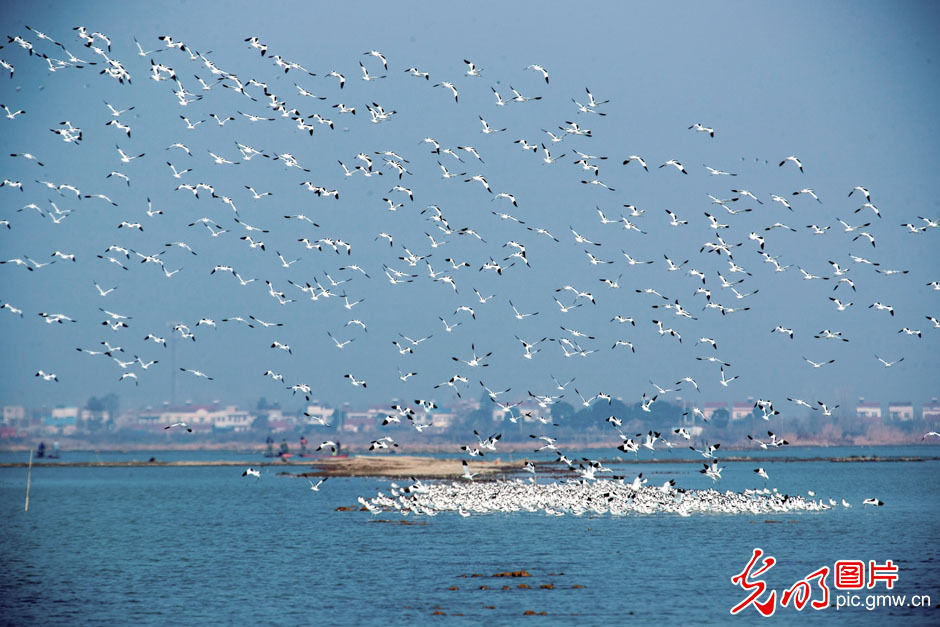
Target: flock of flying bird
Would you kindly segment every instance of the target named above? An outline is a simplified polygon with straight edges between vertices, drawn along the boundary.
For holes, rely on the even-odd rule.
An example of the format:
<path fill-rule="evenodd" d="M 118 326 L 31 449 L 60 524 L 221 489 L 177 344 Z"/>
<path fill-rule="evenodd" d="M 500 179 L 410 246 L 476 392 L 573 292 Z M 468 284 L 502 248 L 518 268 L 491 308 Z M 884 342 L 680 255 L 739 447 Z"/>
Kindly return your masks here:
<path fill-rule="evenodd" d="M 476 382 L 511 420 L 551 426 L 551 406 L 565 398 L 585 407 L 613 398 L 615 390 L 586 395 L 555 378 L 511 400 L 507 390 L 494 390 L 478 376 L 496 359 L 580 360 L 594 355 L 604 369 L 645 349 L 654 360 L 657 339 L 699 351 L 694 360 L 714 368 L 714 383 L 726 388 L 748 375 L 721 356 L 711 319 L 761 314 L 755 295 L 783 273 L 799 274 L 806 283 L 831 285 L 828 297 L 810 296 L 831 304 L 832 319 L 866 310 L 895 319 L 895 308 L 874 295 L 880 278 L 896 281 L 910 270 L 884 267 L 874 257 L 885 229 L 902 228 L 913 237 L 932 237 L 940 219 L 926 216 L 917 223 L 890 224 L 864 185 L 845 191 L 860 206 L 820 214 L 823 199 L 806 185 L 785 193 L 756 193 L 731 182 L 738 173 L 704 165 L 701 171 L 674 158 L 653 162 L 638 154 L 592 155 L 591 144 L 603 135 L 587 126 L 615 117 L 615 104 L 585 88 L 562 119 L 539 122 L 540 138 L 519 137 L 493 121 L 510 108 L 525 107 L 525 120 L 541 120 L 538 106 L 559 99 L 547 68 L 532 63 L 511 76 L 520 87 L 487 84 L 488 70 L 465 58 L 463 76 L 438 80 L 419 67 L 396 68 L 380 50 L 365 51 L 357 62 L 362 87 L 413 81 L 401 88 L 422 94 L 424 106 L 455 107 L 454 126 L 467 101 L 491 93 L 493 110 L 472 115 L 477 129 L 452 146 L 420 131 L 401 146 L 363 145 L 357 154 L 328 156 L 332 169 L 306 166 L 347 122 L 360 134 L 394 125 L 406 113 L 378 103 L 389 91 L 368 92 L 366 105 L 350 104 L 347 76 L 333 67 L 318 73 L 280 55 L 276 44 L 251 36 L 242 42 L 266 75 L 259 79 L 225 69 L 222 62 L 167 34 L 148 51 L 134 38 L 136 52 L 80 25 L 66 43 L 28 26 L 27 32 L 9 36 L 0 63 L 10 75 L 52 85 L 64 70 L 86 72 L 87 80 L 117 83 L 121 106 L 104 101 L 98 114 L 39 122 L 63 143 L 60 155 L 10 152 L 10 159 L 29 163 L 30 177 L 1 176 L 0 193 L 7 207 L 23 198 L 29 202 L 2 216 L 0 229 L 12 231 L 2 248 L 10 252 L 15 231 L 38 219 L 58 235 L 74 222 L 110 223 L 92 239 L 109 243 L 92 253 L 43 251 L 41 238 L 15 242 L 31 252 L 0 260 L 4 271 L 46 272 L 53 263 L 83 268 L 63 280 L 88 282 L 87 300 L 118 298 L 127 281 L 211 280 L 215 289 L 246 290 L 270 312 L 337 305 L 349 320 L 333 329 L 264 319 L 260 312 L 222 317 L 160 310 L 177 318 L 166 330 L 136 327 L 134 305 L 97 307 L 105 336 L 98 345 L 67 348 L 117 365 L 121 384 L 138 385 L 151 368 L 168 368 L 165 356 L 141 353 L 167 348 L 168 333 L 197 347 L 203 334 L 237 326 L 264 333 L 261 343 L 290 360 L 302 358 L 287 337 L 320 336 L 327 351 L 369 341 L 371 352 L 397 350 L 399 386 L 406 397 L 477 393 Z M 593 194 L 569 215 L 565 233 L 547 225 L 551 208 L 526 206 L 527 190 L 503 188 L 522 178 L 494 165 L 512 149 L 519 159 L 541 154 L 542 178 L 577 181 Z M 698 201 L 704 209 L 642 208 L 623 202 L 613 178 L 659 176 L 667 186 L 682 185 L 690 170 L 728 191 Z M 413 302 L 405 288 L 420 284 L 438 291 L 418 308 L 432 312 L 441 325 L 374 339 L 368 325 Z M 180 127 L 156 131 L 166 145 L 141 151 L 133 147 L 145 120 L 134 92 L 141 80 L 167 86 L 150 97 L 165 99 Z M 671 442 L 657 433 L 624 435 L 620 416 L 607 418 L 625 453 L 682 443 L 712 460 L 701 473 L 720 480 L 714 445 L 695 448 L 686 429 L 675 428 Z M 260 371 L 287 399 L 300 393 L 307 401 L 343 380 L 352 388 L 368 389 L 366 377 L 354 369 L 314 385 L 273 366 Z M 688 258 L 645 259 L 625 248 L 662 235 L 662 247 L 698 223 L 710 234 Z M 802 231 L 821 237 L 834 252 L 846 237 L 849 254 L 833 252 L 828 268 L 804 268 L 796 254 L 786 260 L 785 234 Z M 711 385 L 684 372 L 671 387 L 652 386 L 637 402 L 642 412 L 683 389 L 693 395 Z M 413 404 L 393 405 L 381 426 L 407 421 L 421 432 L 437 402 L 417 399 Z M 45 172 L 68 172 L 75 159 L 100 165 L 100 191 L 82 188 Z M 20 318 L 37 314 L 48 325 L 76 325 L 70 312 L 24 312 L 12 293 L 1 295 L 0 309 Z M 897 334 L 925 342 L 940 322 L 927 311 L 919 315 L 931 324 L 922 331 L 913 312 L 899 313 Z M 687 285 L 681 294 L 625 280 L 644 266 Z M 535 293 L 551 260 L 576 269 L 577 281 L 553 285 L 547 294 Z M 435 344 L 447 355 L 433 366 L 435 382 L 409 365 L 414 355 Z M 495 321 L 512 324 L 519 355 L 508 344 L 481 350 Z M 584 479 L 593 479 L 597 466 L 568 461 L 548 433 L 531 434 Z M 25 125 L 32 115 L 7 92 L 4 124 Z M 813 335 L 813 348 L 850 342 L 843 330 L 824 328 Z M 770 320 L 765 331 L 792 341 L 805 341 L 795 325 Z M 792 154 L 773 168 L 791 178 L 813 170 Z M 830 416 L 838 404 L 787 397 L 791 405 Z M 761 398 L 754 404 L 767 422 L 781 414 L 781 403 Z M 277 199 L 300 188 L 310 208 L 291 210 Z M 472 457 L 496 448 L 498 436 L 483 439 L 461 449 Z M 722 131 L 697 122 L 687 128 L 707 145 Z M 749 213 L 764 215 L 765 226 L 746 234 L 736 225 Z M 238 139 L 261 126 L 272 144 L 256 148 Z M 174 370 L 210 382 L 217 379 L 189 362 Z M 293 129 L 293 149 L 275 146 L 275 129 Z M 157 202 L 134 191 L 145 176 L 158 191 Z M 810 369 L 830 368 L 835 357 L 802 357 Z M 59 381 L 50 364 L 30 371 L 47 382 Z M 399 446 L 388 434 L 372 441 L 372 451 Z M 548 334 L 534 323 L 550 318 L 568 320 Z M 601 316 L 610 323 L 587 332 L 578 322 Z M 373 208 L 349 206 L 349 195 L 372 202 Z M 769 431 L 770 443 L 750 438 L 763 447 L 787 444 Z M 889 369 L 905 357 L 871 358 Z M 93 140 L 114 149 L 83 154 Z M 452 209 L 465 199 L 486 211 Z M 174 241 L 154 240 L 151 232 L 172 232 Z M 753 267 L 757 256 L 773 270 L 764 273 Z M 545 303 L 555 312 L 536 310 L 522 303 Z M 937 280 L 914 289 L 940 291 Z M 612 333 L 616 338 L 611 347 L 599 343 Z M 261 269 L 276 268 L 267 278 L 256 276 Z M 612 197 L 623 210 L 606 209 Z M 591 373 L 589 360 L 576 371 Z M 387 229 L 361 236 L 371 226 Z M 692 419 L 705 418 L 695 405 Z"/>

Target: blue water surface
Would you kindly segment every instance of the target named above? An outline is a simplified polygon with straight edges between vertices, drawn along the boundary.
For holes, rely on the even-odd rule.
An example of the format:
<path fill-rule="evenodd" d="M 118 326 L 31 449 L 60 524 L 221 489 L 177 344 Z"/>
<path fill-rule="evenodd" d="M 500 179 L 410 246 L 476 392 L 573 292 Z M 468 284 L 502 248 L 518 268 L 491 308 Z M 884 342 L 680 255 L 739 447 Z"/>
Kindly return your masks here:
<path fill-rule="evenodd" d="M 264 467 L 261 480 L 241 477 L 242 467 L 33 467 L 29 511 L 24 513 L 26 468 L 0 468 L 0 564 L 0 622 L 7 624 L 316 624 L 356 625 L 425 624 L 438 620 L 470 624 L 517 624 L 528 610 L 546 615 L 529 617 L 544 624 L 609 625 L 613 624 L 768 623 L 940 623 L 940 516 L 940 462 L 761 462 L 780 492 L 846 500 L 853 506 L 823 512 L 762 515 L 549 516 L 538 513 L 419 517 L 358 512 L 357 497 L 389 492 L 390 481 L 371 478 L 332 478 L 314 493 L 305 479 L 279 475 L 280 468 Z M 811 572 L 841 559 L 892 561 L 901 567 L 893 593 L 931 595 L 931 608 L 780 609 L 768 620 L 750 608 L 733 618 L 728 611 L 748 594 L 729 580 L 744 568 L 756 546 L 778 561 L 762 578 L 771 589 L 783 590 Z M 618 464 L 613 470 L 630 478 L 640 471 L 655 485 L 673 477 L 682 488 L 712 488 L 696 464 Z M 727 462 L 718 490 L 764 487 L 750 462 Z M 530 578 L 495 578 L 495 573 L 525 569 Z M 884 507 L 862 506 L 868 496 L 882 499 Z M 925 447 L 909 447 L 900 454 L 923 455 Z M 186 453 L 165 453 L 158 458 L 189 458 Z M 864 594 L 887 592 L 882 584 Z M 338 506 L 356 507 L 356 511 L 335 511 Z"/>

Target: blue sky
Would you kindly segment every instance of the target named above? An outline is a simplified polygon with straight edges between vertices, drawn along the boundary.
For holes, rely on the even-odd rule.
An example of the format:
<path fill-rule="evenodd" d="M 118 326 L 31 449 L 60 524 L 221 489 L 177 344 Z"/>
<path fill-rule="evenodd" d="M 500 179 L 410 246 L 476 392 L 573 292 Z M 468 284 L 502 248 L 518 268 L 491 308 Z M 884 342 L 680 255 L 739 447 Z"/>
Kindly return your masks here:
<path fill-rule="evenodd" d="M 926 316 L 940 317 L 940 295 L 925 284 L 940 279 L 936 228 L 914 234 L 900 224 L 940 218 L 937 177 L 937 8 L 927 3 L 815 3 L 636 6 L 605 2 L 581 8 L 541 3 L 480 4 L 474 9 L 413 4 L 369 8 L 282 3 L 283 10 L 259 13 L 255 3 L 230 3 L 224 11 L 186 4 L 151 6 L 78 2 L 59 14 L 21 6 L 3 9 L 4 34 L 23 37 L 53 58 L 66 54 L 24 27 L 39 29 L 94 66 L 57 69 L 10 42 L 0 52 L 16 73 L 0 78 L 0 102 L 26 114 L 0 121 L 4 139 L 1 178 L 23 182 L 23 191 L 0 187 L 0 257 L 50 261 L 55 249 L 77 255 L 31 272 L 10 263 L 0 266 L 0 300 L 23 310 L 23 318 L 0 310 L 0 403 L 29 405 L 82 403 L 90 396 L 117 392 L 126 408 L 169 401 L 176 368 L 176 401 L 253 403 L 260 395 L 295 407 L 298 397 L 262 372 L 282 372 L 286 384 L 308 383 L 315 399 L 360 405 L 400 398 L 454 399 L 451 388 L 433 388 L 457 373 L 470 379 L 461 393 L 477 399 L 480 379 L 512 398 L 553 393 L 552 374 L 588 395 L 605 391 L 630 402 L 689 375 L 700 385 L 677 393 L 694 401 L 770 398 L 785 413 L 799 413 L 786 396 L 830 402 L 925 400 L 937 395 L 938 333 Z M 334 130 L 317 123 L 312 137 L 269 107 L 261 87 L 247 87 L 255 102 L 219 84 L 204 92 L 195 78 L 212 79 L 202 60 L 174 48 L 139 57 L 134 37 L 148 50 L 160 50 L 167 34 L 241 80 L 258 79 L 291 108 L 332 119 Z M 735 288 L 755 295 L 741 299 L 720 286 L 717 271 L 731 279 L 727 256 L 699 252 L 716 235 L 704 213 L 715 216 L 739 266 L 753 274 Z M 112 53 L 133 77 L 129 86 L 99 73 L 104 59 L 83 45 L 73 26 L 109 35 Z M 185 88 L 204 97 L 181 108 L 172 81 L 150 80 L 150 59 L 173 68 Z M 126 271 L 97 257 L 111 244 L 160 257 L 168 272 L 133 255 Z M 174 189 L 181 183 L 207 183 L 234 201 L 241 221 L 270 232 L 246 232 L 221 200 Z M 330 285 L 325 275 L 345 282 L 331 290 L 362 302 L 347 311 L 341 297 L 312 300 L 288 282 Z M 414 201 L 391 187 L 400 181 L 375 152 L 386 149 L 406 158 Z M 243 40 L 252 35 L 317 75 L 283 71 Z M 519 261 L 500 276 L 479 268 L 492 257 L 505 265 L 509 240 L 524 244 L 530 267 Z M 119 359 L 159 360 L 147 370 L 74 350 L 100 348 L 103 340 L 125 348 Z M 565 358 L 560 342 L 545 341 L 530 361 L 517 339 L 567 338 L 591 354 Z M 244 161 L 235 141 L 275 154 L 292 153 L 309 173 L 260 156 Z M 351 255 L 305 249 L 298 238 L 340 238 L 352 244 Z M 703 271 L 714 302 L 751 310 L 723 316 L 706 304 L 690 268 Z M 596 176 L 575 164 L 575 150 L 597 156 L 598 178 L 616 191 L 580 183 Z M 361 151 L 370 154 L 381 176 L 344 175 L 338 160 L 353 168 Z M 424 260 L 411 269 L 402 259 L 405 247 L 453 279 L 459 291 L 431 278 Z M 118 206 L 51 190 L 35 180 L 74 185 L 85 194 L 106 193 Z M 453 229 L 472 228 L 487 241 L 440 231 L 427 206 L 438 205 Z M 69 145 L 49 131 L 66 119 L 83 130 L 82 142 Z M 570 120 L 593 132 L 551 143 L 543 128 L 556 132 Z M 723 388 L 717 366 L 694 358 L 716 353 L 739 378 Z M 515 194 L 518 208 L 463 179 L 482 173 L 495 191 Z M 513 141 L 521 138 L 565 156 L 551 165 Z M 765 237 L 765 251 L 791 267 L 779 273 L 761 259 L 752 231 Z M 283 327 L 252 328 L 220 320 L 250 314 Z M 126 330 L 110 331 L 100 308 L 132 317 Z M 540 100 L 497 106 L 491 87 L 508 99 L 511 88 Z M 112 126 L 105 101 L 128 111 L 116 119 L 131 126 L 131 138 Z M 404 356 L 393 345 L 401 336 L 432 337 Z M 404 285 L 390 285 L 382 266 L 419 275 Z M 606 116 L 577 112 L 588 87 Z M 301 186 L 304 181 L 341 191 L 339 200 L 317 196 Z M 600 222 L 598 207 L 612 221 L 624 215 L 647 234 Z M 876 246 L 843 231 L 838 218 L 873 234 Z M 907 274 L 887 276 L 849 257 L 861 256 Z M 373 125 L 365 108 L 373 102 L 396 114 Z M 837 283 L 830 260 L 847 269 L 857 291 Z M 856 184 L 867 188 L 883 217 L 863 208 Z M 193 220 L 208 217 L 228 231 L 215 238 Z M 254 281 L 242 287 L 231 274 L 209 272 L 222 263 Z M 595 295 L 596 305 L 557 289 L 568 284 Z M 64 313 L 77 323 L 46 324 L 38 312 Z M 677 301 L 698 320 L 650 306 Z M 295 301 L 281 306 L 266 290 L 265 279 Z M 821 329 L 841 330 L 849 342 L 813 338 Z M 466 366 L 474 351 L 492 354 L 486 367 Z M 431 154 L 427 136 L 462 155 Z M 631 153 L 645 157 L 650 172 L 621 162 Z M 178 322 L 191 327 L 195 343 L 172 332 Z M 670 158 L 683 162 L 689 174 L 658 166 Z M 442 180 L 437 161 L 466 176 Z M 387 78 L 363 82 L 359 63 Z M 51 220 L 50 201 L 69 215 L 57 225 Z M 122 165 L 115 145 L 142 158 Z M 697 121 L 715 130 L 714 138 L 687 128 Z M 482 77 L 466 76 L 465 58 L 482 68 Z M 506 132 L 482 134 L 479 116 Z M 791 154 L 799 156 L 805 172 L 779 161 Z M 429 82 L 404 72 L 413 65 L 431 74 Z M 659 336 L 653 318 L 683 337 Z M 710 201 L 709 194 L 729 201 L 737 216 Z M 142 339 L 150 333 L 168 339 L 173 349 Z M 215 378 L 208 382 L 177 370 L 198 369 Z M 895 316 L 868 307 L 875 301 L 894 306 Z M 58 384 L 34 377 L 38 369 L 57 374 Z M 662 256 L 689 263 L 670 273 Z M 611 347 L 618 338 L 633 342 L 637 352 Z M 265 241 L 265 250 L 248 248 L 244 235 Z M 617 314 L 635 318 L 636 327 L 610 322 Z M 238 111 L 277 119 L 252 124 Z M 794 329 L 794 340 L 770 331 L 778 325 Z M 192 171 L 176 180 L 165 162 Z M 240 164 L 215 165 L 209 150 Z M 797 266 L 830 280 L 803 280 Z M 670 227 L 666 209 L 690 223 Z M 117 227 L 123 220 L 142 223 L 142 232 Z M 458 87 L 459 103 L 441 86 L 442 80 Z M 327 73 L 333 69 L 347 76 L 344 89 Z M 188 131 L 179 116 L 206 121 Z M 823 202 L 791 192 L 811 187 Z M 274 194 L 255 200 L 243 185 Z M 367 389 L 350 385 L 346 373 L 367 381 Z M 164 246 L 182 240 L 199 254 Z M 470 268 L 451 269 L 447 258 L 468 261 Z M 798 231 L 763 231 L 777 221 Z M 320 227 L 283 216 L 308 214 Z M 624 253 L 654 264 L 628 266 Z M 634 292 L 653 287 L 669 301 Z M 353 342 L 339 351 L 327 334 Z M 718 341 L 718 351 L 695 341 L 704 336 Z M 578 244 L 570 228 L 600 245 Z M 905 361 L 886 369 L 874 356 Z M 356 107 L 356 116 L 338 113 L 338 103 Z M 485 164 L 456 146 L 475 146 Z M 147 217 L 147 198 L 165 213 Z M 45 165 L 7 154 L 34 153 Z M 749 189 L 763 205 L 729 190 Z M 509 299 L 520 311 L 539 315 L 516 320 Z M 771 200 L 772 193 L 787 198 L 793 211 Z M 829 297 L 855 304 L 838 312 Z M 208 114 L 237 118 L 221 127 Z M 461 325 L 447 334 L 438 317 Z M 922 339 L 899 332 L 902 326 L 922 331 Z M 550 83 L 527 65 L 547 67 Z M 339 268 L 359 264 L 371 277 Z M 580 307 L 562 314 L 554 300 Z M 612 264 L 591 265 L 586 251 Z M 326 100 L 301 96 L 294 83 Z M 804 359 L 836 363 L 814 369 Z M 186 143 L 192 157 L 167 145 Z M 291 355 L 270 345 L 275 341 L 291 346 Z M 710 175 L 706 165 L 738 176 Z M 386 54 L 386 69 L 368 50 Z M 558 243 L 528 228 L 548 229 Z M 275 251 L 296 262 L 285 269 Z M 473 305 L 477 319 L 455 309 Z M 596 337 L 575 338 L 561 326 Z M 115 292 L 99 297 L 94 282 Z M 126 173 L 130 186 L 106 174 Z M 508 212 L 526 225 L 492 215 Z M 405 205 L 390 212 L 385 197 Z M 118 378 L 134 371 L 140 384 Z M 645 212 L 630 218 L 626 203 Z M 419 373 L 402 383 L 398 371 Z M 599 281 L 619 278 L 619 290 Z M 205 316 L 218 327 L 195 326 Z M 361 319 L 369 331 L 345 324 Z M 830 228 L 815 236 L 810 225 Z M 376 236 L 391 233 L 393 246 Z"/>

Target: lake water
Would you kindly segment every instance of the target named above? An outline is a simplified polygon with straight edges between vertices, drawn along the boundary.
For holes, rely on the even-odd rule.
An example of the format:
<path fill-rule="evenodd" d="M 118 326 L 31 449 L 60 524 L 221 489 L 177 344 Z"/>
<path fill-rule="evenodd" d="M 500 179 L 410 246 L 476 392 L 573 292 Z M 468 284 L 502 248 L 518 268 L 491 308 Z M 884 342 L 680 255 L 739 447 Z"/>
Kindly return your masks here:
<path fill-rule="evenodd" d="M 773 623 L 885 623 L 940 624 L 940 461 L 861 463 L 761 461 L 779 491 L 849 501 L 853 507 L 822 512 L 763 515 L 548 516 L 538 513 L 419 517 L 334 510 L 389 489 L 389 481 L 371 478 L 332 478 L 314 493 L 305 479 L 280 476 L 268 466 L 260 480 L 241 477 L 241 467 L 33 468 L 29 512 L 24 512 L 26 468 L 0 468 L 0 564 L 0 622 L 7 624 L 333 624 L 342 625 L 427 624 L 440 619 L 469 624 L 516 624 L 527 610 L 546 614 L 530 618 L 545 624 L 686 624 L 696 621 L 768 624 L 752 606 L 733 618 L 728 611 L 749 594 L 729 579 L 744 569 L 755 546 L 777 559 L 776 565 L 759 577 L 779 592 L 817 569 L 840 560 L 891 561 L 900 567 L 892 594 L 930 595 L 932 607 L 795 609 L 778 607 Z M 711 488 L 696 463 L 622 464 L 614 470 L 629 477 L 642 471 L 652 485 L 673 477 L 681 488 Z M 727 462 L 719 490 L 764 487 L 750 462 Z M 213 451 L 209 453 L 153 453 L 160 459 L 233 459 L 260 462 L 264 458 Z M 934 457 L 936 447 L 892 447 L 884 454 Z M 495 573 L 525 569 L 530 578 L 495 578 Z M 872 449 L 841 449 L 838 454 L 872 455 Z M 882 499 L 884 507 L 862 506 L 868 496 Z M 0 461 L 24 460 L 22 454 L 3 453 Z M 883 583 L 859 595 L 888 593 Z M 817 457 L 837 454 L 833 449 L 814 449 Z M 832 604 L 840 594 L 829 575 Z M 149 459 L 138 451 L 127 458 Z M 822 598 L 816 587 L 811 600 Z"/>

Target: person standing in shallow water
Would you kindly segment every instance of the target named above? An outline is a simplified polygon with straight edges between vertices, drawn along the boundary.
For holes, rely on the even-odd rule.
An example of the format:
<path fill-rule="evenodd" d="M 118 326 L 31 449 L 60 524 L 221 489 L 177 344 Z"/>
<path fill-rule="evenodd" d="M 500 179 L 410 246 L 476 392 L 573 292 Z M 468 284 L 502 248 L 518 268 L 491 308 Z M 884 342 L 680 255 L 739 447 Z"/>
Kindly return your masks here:
<path fill-rule="evenodd" d="M 306 454 L 307 452 L 307 441 L 306 437 L 302 435 L 300 439 L 301 454 Z"/>

